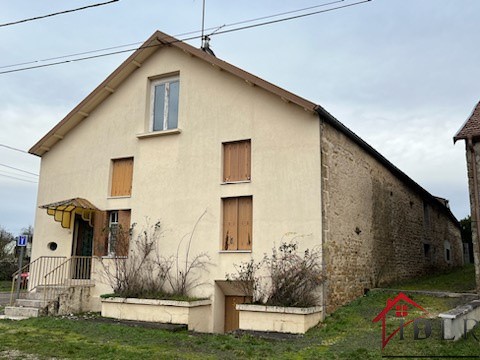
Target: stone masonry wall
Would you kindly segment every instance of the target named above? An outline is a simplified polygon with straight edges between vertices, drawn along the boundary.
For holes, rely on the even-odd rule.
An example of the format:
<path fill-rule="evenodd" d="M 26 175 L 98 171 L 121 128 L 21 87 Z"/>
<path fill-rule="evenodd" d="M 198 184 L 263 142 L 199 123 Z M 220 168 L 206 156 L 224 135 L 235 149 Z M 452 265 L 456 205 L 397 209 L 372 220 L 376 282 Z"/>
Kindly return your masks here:
<path fill-rule="evenodd" d="M 471 215 L 471 224 L 473 248 L 475 268 L 476 280 L 476 289 L 480 294 L 480 260 L 477 255 L 480 253 L 480 249 L 477 229 L 477 225 L 475 209 L 474 182 L 474 170 L 472 165 L 472 161 L 473 153 L 468 149 L 468 145 L 466 141 L 466 152 L 467 168 L 468 178 L 469 192 Z M 475 141 L 474 145 L 476 166 L 477 174 L 477 181 L 480 181 L 480 143 Z M 477 195 L 480 197 L 480 194 Z"/>
<path fill-rule="evenodd" d="M 455 266 L 463 265 L 462 248 L 459 227 L 440 209 L 444 206 L 438 201 L 424 198 L 391 173 L 388 169 L 355 143 L 330 125 L 322 123 L 322 172 L 324 259 L 327 278 L 326 287 L 326 308 L 329 313 L 338 307 L 364 294 L 364 290 L 401 280 L 411 278 Z M 446 260 L 446 248 L 449 248 L 450 260 Z"/>

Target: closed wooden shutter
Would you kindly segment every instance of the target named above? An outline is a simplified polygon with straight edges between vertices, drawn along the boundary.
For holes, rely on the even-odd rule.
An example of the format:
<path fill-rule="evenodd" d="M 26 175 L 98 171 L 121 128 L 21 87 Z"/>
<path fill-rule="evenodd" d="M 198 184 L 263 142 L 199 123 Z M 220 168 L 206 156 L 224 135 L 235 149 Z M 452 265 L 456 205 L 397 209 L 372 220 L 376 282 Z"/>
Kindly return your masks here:
<path fill-rule="evenodd" d="M 251 176 L 251 144 L 249 140 L 247 141 L 243 141 L 238 143 L 238 170 L 239 180 L 250 180 Z"/>
<path fill-rule="evenodd" d="M 237 250 L 238 226 L 238 198 L 227 198 L 223 200 L 223 235 L 222 246 L 223 250 Z"/>
<path fill-rule="evenodd" d="M 251 176 L 251 144 L 249 139 L 244 141 L 232 142 L 223 144 L 224 150 L 224 176 L 223 181 L 227 182 L 242 181 L 250 180 Z"/>
<path fill-rule="evenodd" d="M 240 197 L 238 200 L 238 250 L 252 250 L 252 197 Z"/>
<path fill-rule="evenodd" d="M 117 242 L 115 251 L 115 255 L 120 256 L 128 256 L 129 245 L 130 241 L 130 232 L 131 210 L 119 210 L 118 213 L 119 231 L 117 237 Z"/>
<path fill-rule="evenodd" d="M 245 197 L 227 198 L 223 199 L 223 229 L 222 250 L 252 250 L 252 196 Z"/>
<path fill-rule="evenodd" d="M 94 218 L 94 227 L 93 254 L 96 256 L 106 256 L 108 251 L 108 215 L 106 211 L 95 211 Z"/>
<path fill-rule="evenodd" d="M 133 158 L 126 158 L 124 159 L 119 159 L 113 160 L 112 171 L 111 196 L 130 196 L 131 194 L 133 173 Z"/>

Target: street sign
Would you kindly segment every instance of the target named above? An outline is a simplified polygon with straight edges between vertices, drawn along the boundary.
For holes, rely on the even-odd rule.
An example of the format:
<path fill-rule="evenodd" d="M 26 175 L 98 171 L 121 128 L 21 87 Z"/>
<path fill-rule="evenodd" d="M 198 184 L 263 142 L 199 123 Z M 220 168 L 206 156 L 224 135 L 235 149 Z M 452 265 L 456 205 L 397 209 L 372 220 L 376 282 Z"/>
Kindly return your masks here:
<path fill-rule="evenodd" d="M 26 235 L 20 235 L 18 238 L 17 242 L 17 246 L 22 247 L 23 247 L 27 246 L 28 238 L 28 236 Z"/>

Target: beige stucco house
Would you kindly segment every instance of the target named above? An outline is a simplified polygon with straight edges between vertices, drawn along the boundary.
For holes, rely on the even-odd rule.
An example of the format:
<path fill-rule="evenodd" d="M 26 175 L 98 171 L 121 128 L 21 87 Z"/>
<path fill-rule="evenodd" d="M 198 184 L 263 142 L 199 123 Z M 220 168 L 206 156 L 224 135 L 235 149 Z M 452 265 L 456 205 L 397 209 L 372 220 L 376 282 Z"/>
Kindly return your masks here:
<path fill-rule="evenodd" d="M 388 282 L 462 264 L 462 250 L 458 223 L 446 204 L 431 195 L 318 105 L 280 88 L 196 48 L 157 31 L 29 151 L 41 158 L 41 167 L 32 262 L 59 257 L 65 261 L 76 256 L 94 257 L 83 269 L 89 273 L 76 278 L 88 279 L 91 286 L 83 309 L 100 310 L 100 294 L 112 291 L 99 272 L 98 259 L 126 255 L 115 251 L 115 236 L 102 234 L 102 229 L 135 224 L 133 239 L 148 222 L 161 221 L 163 232 L 159 246 L 162 254 L 175 254 L 180 241 L 191 231 L 198 218 L 206 211 L 196 228 L 190 254 L 208 253 L 211 262 L 191 295 L 212 300 L 205 320 L 207 332 L 222 332 L 232 305 L 246 295 L 225 284 L 226 274 L 234 272 L 234 265 L 253 258 L 260 259 L 290 234 L 296 233 L 300 249 L 321 248 L 326 279 L 321 305 L 325 314 L 363 294 L 365 290 Z M 31 290 L 43 280 L 31 281 Z"/>

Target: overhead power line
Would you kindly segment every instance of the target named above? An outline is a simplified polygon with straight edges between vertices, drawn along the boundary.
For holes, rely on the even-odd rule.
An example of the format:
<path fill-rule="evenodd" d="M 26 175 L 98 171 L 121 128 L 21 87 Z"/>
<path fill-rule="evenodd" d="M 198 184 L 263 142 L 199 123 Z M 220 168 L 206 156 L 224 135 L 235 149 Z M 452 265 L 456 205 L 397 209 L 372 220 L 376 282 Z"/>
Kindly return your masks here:
<path fill-rule="evenodd" d="M 40 176 L 39 175 L 32 172 L 31 172 L 24 170 L 11 166 L 3 164 L 0 164 L 0 166 L 1 166 L 12 169 L 28 174 L 36 176 Z"/>
<path fill-rule="evenodd" d="M 209 36 L 218 35 L 253 28 L 296 19 L 342 9 L 370 2 L 372 0 L 363 0 L 356 2 L 331 8 L 279 19 L 225 30 L 220 31 L 216 31 Z M 41 68 L 64 64 L 87 60 L 135 51 L 136 50 L 159 46 L 159 44 L 154 45 L 149 45 L 136 48 L 132 48 L 101 54 L 48 63 L 46 64 L 35 65 L 11 70 L 0 71 L 0 75 L 5 74 Z M 175 40 L 167 44 L 169 44 L 197 39 L 202 35 L 198 35 Z M 0 68 L 19 66 L 25 64 L 32 64 L 43 60 L 13 65 L 9 65 L 1 67 Z M 343 0 L 340 0 L 332 2 L 316 6 L 316 7 L 328 5 L 345 1 Z M 59 56 L 51 59 L 60 59 L 73 56 L 73 55 Z M 181 35 L 191 34 L 201 32 L 201 30 L 182 34 Z M 82 54 L 99 52 L 103 50 L 94 50 Z M 248 20 L 239 23 L 244 23 L 259 20 L 255 19 L 253 20 Z M 120 48 L 128 45 L 122 45 L 112 48 Z M 218 29 L 218 27 L 206 29 L 208 30 Z M 297 12 L 301 10 L 296 10 L 287 13 Z M 278 14 L 276 15 L 272 15 L 271 17 L 279 16 Z M 224 27 L 233 25 L 225 25 Z M 177 38 L 180 35 L 176 35 Z"/>
<path fill-rule="evenodd" d="M 22 181 L 32 183 L 38 184 L 38 182 L 37 181 L 33 181 L 20 178 L 19 178 L 12 176 L 1 174 L 0 175 L 1 176 L 12 179 L 19 181 Z"/>
<path fill-rule="evenodd" d="M 27 179 L 33 181 L 39 180 L 35 178 L 34 175 L 30 175 L 24 174 L 26 175 L 21 174 L 11 171 L 0 170 L 1 175 L 2 174 L 6 174 L 12 176 L 22 176 L 22 178 Z"/>
<path fill-rule="evenodd" d="M 34 17 L 16 21 L 0 24 L 0 27 L 4 27 L 18 24 L 37 20 L 49 17 L 51 17 L 68 13 L 84 10 L 90 8 L 102 6 L 117 2 L 120 0 L 112 0 L 106 2 L 94 4 L 73 9 L 58 12 L 45 15 L 39 16 Z"/>
<path fill-rule="evenodd" d="M 224 25 L 211 27 L 204 29 L 206 31 L 217 30 L 221 28 L 234 26 L 258 21 L 276 17 L 304 11 L 344 2 L 346 0 L 337 0 L 331 2 L 319 4 L 317 5 L 294 10 L 274 14 L 246 20 L 244 20 Z M 72 57 L 77 56 L 86 55 L 105 51 L 117 49 L 135 45 L 142 44 L 141 40 L 140 42 L 136 42 L 127 44 L 109 47 L 99 49 L 59 56 L 42 59 L 38 60 L 30 61 L 8 65 L 0 66 L 0 69 L 33 64 L 43 62 L 63 59 Z M 197 34 L 202 32 L 202 30 L 195 30 L 174 35 L 174 37 L 178 38 L 189 35 Z M 130 48 L 126 51 L 132 51 Z"/>
<path fill-rule="evenodd" d="M 28 152 L 24 150 L 20 149 L 10 146 L 4 144 L 0 144 L 0 147 L 2 147 L 12 150 L 28 154 Z"/>

